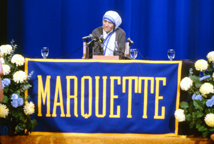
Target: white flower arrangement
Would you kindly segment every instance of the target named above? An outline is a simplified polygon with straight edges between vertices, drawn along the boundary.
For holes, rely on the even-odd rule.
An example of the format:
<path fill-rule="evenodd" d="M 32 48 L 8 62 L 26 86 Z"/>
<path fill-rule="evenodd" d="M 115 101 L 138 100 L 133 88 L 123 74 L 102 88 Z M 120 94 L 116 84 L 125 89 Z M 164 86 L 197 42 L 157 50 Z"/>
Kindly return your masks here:
<path fill-rule="evenodd" d="M 183 78 L 180 84 L 181 89 L 185 91 L 189 90 L 189 88 L 193 85 L 193 81 L 188 77 L 184 77 L 186 78 Z"/>
<path fill-rule="evenodd" d="M 210 113 L 206 115 L 204 119 L 205 123 L 210 127 L 214 127 L 214 114 L 212 113 Z"/>
<path fill-rule="evenodd" d="M 3 45 L 1 46 L 0 47 L 0 53 L 2 57 L 3 55 L 3 57 L 12 53 L 12 46 L 10 45 Z"/>
<path fill-rule="evenodd" d="M 182 122 L 185 121 L 185 117 L 184 110 L 183 109 L 180 109 L 176 110 L 174 114 L 176 119 L 178 122 Z"/>
<path fill-rule="evenodd" d="M 9 110 L 6 105 L 0 103 L 0 118 L 6 118 L 7 115 L 8 117 L 9 111 Z"/>
<path fill-rule="evenodd" d="M 19 54 L 16 54 L 12 57 L 11 62 L 12 63 L 16 64 L 16 66 L 20 66 L 24 65 L 25 60 L 23 56 Z"/>
<path fill-rule="evenodd" d="M 10 71 L 10 66 L 5 64 L 2 64 L 3 74 L 4 75 L 8 75 L 9 74 L 11 70 Z"/>
<path fill-rule="evenodd" d="M 33 102 L 26 102 L 24 108 L 24 112 L 26 115 L 30 115 L 34 113 L 35 111 L 35 106 Z"/>
<path fill-rule="evenodd" d="M 214 64 L 214 51 L 212 51 L 207 54 L 207 58 L 209 62 L 213 62 Z"/>
<path fill-rule="evenodd" d="M 3 71 L 2 80 L 2 86 L 4 93 L 3 101 L 1 102 L 0 103 L 0 124 L 8 127 L 8 129 L 18 134 L 24 134 L 24 132 L 32 132 L 35 127 L 36 127 L 37 123 L 36 119 L 32 120 L 31 119 L 30 115 L 35 112 L 35 107 L 33 103 L 31 102 L 29 103 L 27 102 L 30 97 L 31 96 L 25 96 L 25 95 L 24 91 L 30 88 L 31 86 L 28 82 L 29 79 L 33 73 L 26 75 L 24 71 L 23 72 L 24 67 L 24 63 L 25 61 L 23 56 L 18 54 L 13 54 L 15 50 L 16 46 L 11 41 L 11 45 L 4 45 L 0 46 L 0 54 L 2 55 L 1 62 L 3 62 L 2 67 Z M 25 105 L 23 104 L 26 103 Z"/>
<path fill-rule="evenodd" d="M 179 109 L 175 111 L 175 118 L 180 122 L 188 123 L 189 124 L 189 128 L 196 128 L 203 136 L 204 137 L 209 137 L 209 134 L 214 131 L 214 51 L 211 52 L 207 54 L 207 58 L 208 60 L 206 61 L 202 59 L 196 61 L 194 66 L 199 75 L 193 75 L 193 71 L 191 67 L 190 71 L 189 76 L 182 79 L 180 83 L 180 85 L 181 89 L 188 92 L 192 98 L 190 100 L 186 101 L 181 101 Z"/>
<path fill-rule="evenodd" d="M 195 62 L 195 66 L 196 70 L 201 71 L 205 71 L 208 67 L 208 62 L 205 60 L 201 59 Z"/>

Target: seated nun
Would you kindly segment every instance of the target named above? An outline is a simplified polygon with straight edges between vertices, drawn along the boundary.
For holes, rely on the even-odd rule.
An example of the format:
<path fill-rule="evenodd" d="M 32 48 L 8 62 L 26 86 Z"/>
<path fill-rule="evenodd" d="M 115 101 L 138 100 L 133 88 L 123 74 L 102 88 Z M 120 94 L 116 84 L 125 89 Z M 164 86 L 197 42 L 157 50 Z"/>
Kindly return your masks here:
<path fill-rule="evenodd" d="M 103 40 L 98 41 L 93 43 L 94 51 L 94 55 L 101 55 L 110 56 L 119 55 L 120 59 L 123 59 L 124 57 L 126 38 L 126 34 L 123 29 L 119 28 L 122 22 L 122 20 L 118 13 L 114 11 L 107 11 L 104 15 L 102 21 L 102 26 L 95 29 L 92 33 L 93 37 L 96 37 Z"/>

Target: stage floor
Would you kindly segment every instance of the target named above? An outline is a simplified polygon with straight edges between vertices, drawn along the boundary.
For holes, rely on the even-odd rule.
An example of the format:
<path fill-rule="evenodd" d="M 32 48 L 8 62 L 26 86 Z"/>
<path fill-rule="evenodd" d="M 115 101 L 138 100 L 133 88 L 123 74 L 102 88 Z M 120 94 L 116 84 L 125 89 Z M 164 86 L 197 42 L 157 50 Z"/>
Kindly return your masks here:
<path fill-rule="evenodd" d="M 0 136 L 0 144 L 213 144 L 214 142 L 206 138 L 193 138 L 189 137 L 185 138 L 177 137 L 142 137 L 136 136 L 138 137 L 132 136 L 68 136 L 48 135 L 43 136 L 35 135 L 30 135 L 26 136 Z"/>

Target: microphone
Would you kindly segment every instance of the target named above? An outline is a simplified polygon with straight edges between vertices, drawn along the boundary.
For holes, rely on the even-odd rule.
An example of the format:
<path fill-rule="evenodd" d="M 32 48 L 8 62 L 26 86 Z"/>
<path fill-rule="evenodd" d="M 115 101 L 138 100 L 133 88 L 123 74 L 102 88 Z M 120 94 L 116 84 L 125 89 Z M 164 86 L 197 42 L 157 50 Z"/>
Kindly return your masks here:
<path fill-rule="evenodd" d="M 132 46 L 130 45 L 135 43 L 129 38 L 126 40 L 129 41 L 129 46 Z"/>
<path fill-rule="evenodd" d="M 97 37 L 93 37 L 93 39 L 89 42 L 86 44 L 88 45 L 92 44 L 91 43 L 99 41 L 99 38 Z"/>
<path fill-rule="evenodd" d="M 129 38 L 126 40 L 133 44 L 134 42 Z"/>
<path fill-rule="evenodd" d="M 82 40 L 90 38 L 90 39 L 94 37 L 92 36 L 94 35 L 90 34 L 89 35 L 82 38 Z"/>
<path fill-rule="evenodd" d="M 100 40 L 103 44 L 104 38 L 102 34 L 99 38 L 99 42 Z"/>

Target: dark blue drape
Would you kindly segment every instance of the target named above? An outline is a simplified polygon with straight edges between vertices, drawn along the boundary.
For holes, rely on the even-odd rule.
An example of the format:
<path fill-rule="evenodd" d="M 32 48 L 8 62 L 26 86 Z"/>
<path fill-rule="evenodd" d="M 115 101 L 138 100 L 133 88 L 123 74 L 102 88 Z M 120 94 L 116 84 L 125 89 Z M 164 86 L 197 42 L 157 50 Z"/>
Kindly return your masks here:
<path fill-rule="evenodd" d="M 40 57 L 40 48 L 46 46 L 50 48 L 49 58 L 55 58 L 63 56 L 73 52 L 78 48 L 82 46 L 82 37 L 88 35 L 97 27 L 102 26 L 102 18 L 104 13 L 109 10 L 114 10 L 118 12 L 122 18 L 123 21 L 120 27 L 126 32 L 127 36 L 131 38 L 143 56 L 151 60 L 167 60 L 167 49 L 172 48 L 176 50 L 176 60 L 187 59 L 195 60 L 203 58 L 206 59 L 206 54 L 214 49 L 214 0 L 8 0 L 8 44 L 13 38 L 18 46 L 17 52 L 22 54 L 26 57 Z M 82 49 L 80 49 L 67 58 L 82 58 Z M 137 59 L 142 59 L 139 54 Z"/>

